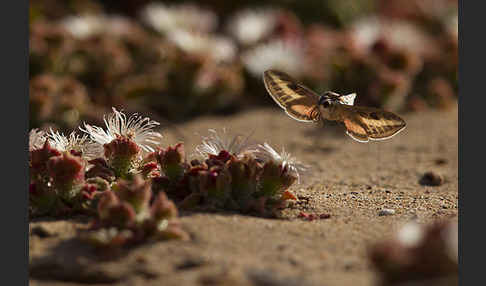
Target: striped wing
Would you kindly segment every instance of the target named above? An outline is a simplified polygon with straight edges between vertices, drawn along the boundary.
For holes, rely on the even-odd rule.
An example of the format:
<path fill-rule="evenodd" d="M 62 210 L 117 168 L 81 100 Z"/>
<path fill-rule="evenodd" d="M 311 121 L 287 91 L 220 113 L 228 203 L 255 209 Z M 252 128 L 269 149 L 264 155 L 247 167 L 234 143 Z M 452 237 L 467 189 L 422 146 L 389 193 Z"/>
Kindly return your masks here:
<path fill-rule="evenodd" d="M 347 130 L 346 133 L 355 140 L 361 142 L 368 142 L 369 140 L 376 141 L 389 139 L 403 130 L 406 126 L 405 121 L 397 115 L 391 112 L 373 108 L 357 106 L 341 106 L 345 109 L 345 113 L 343 121 Z"/>
<path fill-rule="evenodd" d="M 318 106 L 319 96 L 311 90 L 303 85 L 297 82 L 285 73 L 273 70 L 268 70 L 264 72 L 263 78 L 265 86 L 268 92 L 277 104 L 286 111 L 287 114 L 294 119 L 299 121 L 308 122 L 319 121 L 320 118 Z"/>

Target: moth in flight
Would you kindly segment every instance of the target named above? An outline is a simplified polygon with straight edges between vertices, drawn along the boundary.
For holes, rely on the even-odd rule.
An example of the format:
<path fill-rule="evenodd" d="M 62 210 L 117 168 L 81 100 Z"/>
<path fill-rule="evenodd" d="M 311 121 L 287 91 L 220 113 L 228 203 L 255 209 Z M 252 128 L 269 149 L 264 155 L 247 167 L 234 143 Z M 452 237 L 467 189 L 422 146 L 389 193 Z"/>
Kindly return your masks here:
<path fill-rule="evenodd" d="M 389 139 L 403 130 L 406 126 L 405 121 L 397 115 L 391 112 L 375 108 L 359 106 L 354 106 L 355 93 L 347 95 L 342 95 L 329 91 L 320 96 L 302 84 L 298 82 L 285 73 L 280 71 L 272 70 L 266 70 L 263 75 L 264 84 L 268 92 L 277 104 L 293 119 L 304 122 L 317 122 L 321 120 L 337 121 L 343 123 L 346 129 L 346 133 L 353 139 L 359 142 L 365 142 Z"/>

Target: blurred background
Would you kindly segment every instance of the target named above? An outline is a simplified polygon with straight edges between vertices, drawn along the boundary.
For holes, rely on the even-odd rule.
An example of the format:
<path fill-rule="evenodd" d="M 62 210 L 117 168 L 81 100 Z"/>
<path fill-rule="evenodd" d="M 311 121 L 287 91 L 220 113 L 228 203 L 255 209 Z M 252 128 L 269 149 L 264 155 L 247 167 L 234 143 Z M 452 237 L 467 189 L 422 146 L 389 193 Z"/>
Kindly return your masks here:
<path fill-rule="evenodd" d="M 81 121 L 99 123 L 104 113 L 110 112 L 112 106 L 131 112 L 138 112 L 168 124 L 190 120 L 205 114 L 230 114 L 257 106 L 276 106 L 266 92 L 262 82 L 262 71 L 271 68 L 283 70 L 320 93 L 329 90 L 344 94 L 354 92 L 358 94 L 356 104 L 380 107 L 399 112 L 419 112 L 429 109 L 451 109 L 457 104 L 458 28 L 457 1 L 443 0 L 361 0 L 331 0 L 325 1 L 309 0 L 253 1 L 249 0 L 163 1 L 133 0 L 121 1 L 65 0 L 30 0 L 30 69 L 30 128 L 52 126 L 65 130 L 76 128 Z"/>

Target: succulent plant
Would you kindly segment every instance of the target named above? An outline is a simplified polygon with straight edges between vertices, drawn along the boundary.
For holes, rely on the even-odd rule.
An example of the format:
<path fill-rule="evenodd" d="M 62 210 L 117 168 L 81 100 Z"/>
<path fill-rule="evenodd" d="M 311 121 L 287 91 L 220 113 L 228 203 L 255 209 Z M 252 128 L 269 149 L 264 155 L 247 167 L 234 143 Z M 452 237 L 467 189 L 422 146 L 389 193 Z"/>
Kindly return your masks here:
<path fill-rule="evenodd" d="M 264 216 L 273 216 L 278 215 L 278 209 L 284 207 L 287 200 L 296 198 L 287 190 L 291 185 L 300 180 L 302 174 L 307 167 L 293 158 L 286 152 L 278 153 L 267 144 L 257 148 L 248 143 L 249 138 L 239 135 L 228 138 L 225 130 L 223 135 L 214 130 L 210 130 L 212 135 L 203 138 L 203 142 L 196 147 L 196 155 L 201 159 L 194 159 L 188 165 L 185 161 L 184 149 L 182 143 L 154 152 L 153 155 L 156 159 L 161 171 L 159 175 L 152 178 L 154 192 L 163 192 L 173 199 L 181 208 L 189 210 L 225 210 L 240 211 L 245 213 L 254 212 Z"/>
<path fill-rule="evenodd" d="M 129 180 L 118 179 L 114 184 L 110 190 L 104 192 L 100 197 L 97 206 L 98 217 L 94 222 L 89 230 L 83 231 L 80 234 L 81 238 L 98 247 L 111 248 L 134 245 L 148 240 L 179 239 L 185 240 L 189 239 L 189 235 L 183 231 L 177 218 L 178 213 L 175 204 L 167 198 L 163 191 L 154 196 L 151 187 L 151 180 L 144 179 L 142 175 L 138 174 Z"/>
<path fill-rule="evenodd" d="M 48 137 L 44 137 L 45 141 L 41 148 L 36 141 L 40 140 L 39 133 L 31 130 L 29 158 L 30 176 L 29 198 L 31 215 L 35 216 L 48 215 L 58 216 L 81 212 L 87 213 L 91 211 L 96 195 L 104 191 L 108 188 L 108 182 L 100 178 L 90 179 L 87 180 L 85 174 L 87 162 L 79 153 L 72 152 L 72 150 L 59 150 L 52 146 Z"/>

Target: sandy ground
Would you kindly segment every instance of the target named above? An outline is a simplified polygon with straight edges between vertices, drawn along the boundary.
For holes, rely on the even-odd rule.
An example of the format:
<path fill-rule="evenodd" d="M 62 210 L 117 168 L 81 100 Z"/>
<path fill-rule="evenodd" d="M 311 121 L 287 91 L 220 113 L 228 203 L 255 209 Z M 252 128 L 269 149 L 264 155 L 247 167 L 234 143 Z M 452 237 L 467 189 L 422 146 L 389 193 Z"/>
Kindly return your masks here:
<path fill-rule="evenodd" d="M 300 202 L 284 212 L 284 219 L 267 219 L 230 213 L 210 214 L 206 213 L 182 214 L 183 225 L 193 238 L 189 242 L 171 241 L 142 245 L 113 260 L 105 260 L 95 256 L 90 248 L 72 239 L 77 227 L 86 227 L 85 220 L 81 218 L 68 221 L 36 221 L 30 223 L 30 265 L 31 285 L 68 285 L 113 283 L 118 285 L 376 285 L 380 278 L 369 262 L 367 254 L 371 244 L 388 238 L 402 225 L 411 220 L 426 223 L 439 219 L 456 218 L 458 211 L 458 130 L 457 111 L 445 112 L 429 112 L 402 115 L 409 125 L 405 130 L 390 140 L 365 144 L 352 141 L 339 126 L 320 126 L 293 121 L 275 107 L 251 111 L 227 117 L 204 117 L 188 123 L 164 129 L 168 144 L 184 140 L 188 154 L 201 139 L 196 133 L 206 135 L 208 128 L 226 127 L 229 131 L 245 133 L 254 132 L 252 138 L 257 141 L 266 141 L 279 150 L 281 146 L 313 168 L 302 185 L 293 185 L 292 190 L 300 198 Z M 437 171 L 445 176 L 446 182 L 437 188 L 419 185 L 420 176 L 427 171 Z M 312 213 L 327 213 L 331 215 L 329 219 L 306 221 L 296 218 L 301 211 Z M 379 216 L 378 212 L 383 208 L 395 209 L 396 213 L 390 216 Z M 446 164 L 437 164 L 436 159 L 442 159 Z"/>

